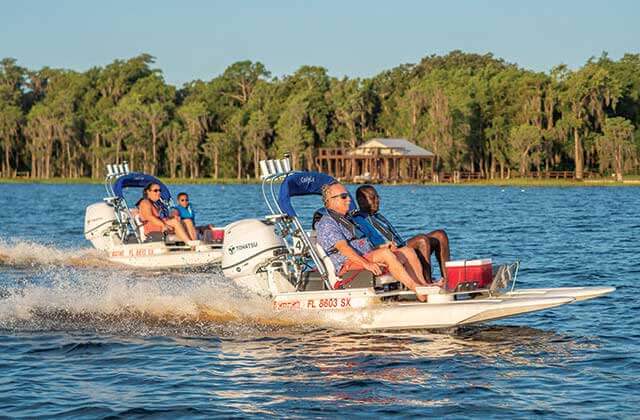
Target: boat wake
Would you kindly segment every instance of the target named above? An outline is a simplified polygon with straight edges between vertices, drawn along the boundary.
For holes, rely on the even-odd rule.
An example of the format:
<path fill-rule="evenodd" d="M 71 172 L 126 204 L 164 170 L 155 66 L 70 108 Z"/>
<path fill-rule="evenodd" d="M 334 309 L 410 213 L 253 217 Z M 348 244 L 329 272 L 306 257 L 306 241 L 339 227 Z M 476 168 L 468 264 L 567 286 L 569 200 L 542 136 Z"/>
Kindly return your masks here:
<path fill-rule="evenodd" d="M 0 238 L 0 266 L 27 267 L 50 266 L 61 266 L 84 267 L 92 268 L 99 267 L 114 267 L 115 265 L 103 258 L 99 252 L 93 248 L 67 249 L 56 248 L 55 246 L 47 245 L 29 241 L 19 240 L 12 240 L 8 241 Z"/>
<path fill-rule="evenodd" d="M 26 279 L 20 278 L 7 285 L 0 286 L 0 328 L 17 332 L 70 331 L 89 331 L 113 334 L 138 335 L 194 335 L 234 335 L 301 326 L 317 323 L 312 317 L 292 316 L 286 312 L 274 312 L 269 300 L 249 294 L 218 273 L 173 273 L 151 274 L 109 270 L 80 270 L 74 267 L 49 267 Z"/>

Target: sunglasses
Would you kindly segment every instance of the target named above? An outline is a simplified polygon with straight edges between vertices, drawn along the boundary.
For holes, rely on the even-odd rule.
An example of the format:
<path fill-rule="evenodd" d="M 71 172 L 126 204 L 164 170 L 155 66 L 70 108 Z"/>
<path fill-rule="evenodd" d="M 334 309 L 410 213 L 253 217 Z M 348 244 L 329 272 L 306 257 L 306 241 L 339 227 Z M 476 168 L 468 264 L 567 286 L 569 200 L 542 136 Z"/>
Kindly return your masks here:
<path fill-rule="evenodd" d="M 189 202 L 189 199 L 183 199 L 185 198 L 178 200 L 181 202 Z"/>
<path fill-rule="evenodd" d="M 345 200 L 351 196 L 348 195 L 350 194 L 346 192 L 344 193 L 338 194 L 330 197 L 331 199 L 335 198 L 339 198 L 343 200 Z"/>
<path fill-rule="evenodd" d="M 162 190 L 158 189 L 152 189 L 148 191 L 152 192 L 159 192 Z"/>

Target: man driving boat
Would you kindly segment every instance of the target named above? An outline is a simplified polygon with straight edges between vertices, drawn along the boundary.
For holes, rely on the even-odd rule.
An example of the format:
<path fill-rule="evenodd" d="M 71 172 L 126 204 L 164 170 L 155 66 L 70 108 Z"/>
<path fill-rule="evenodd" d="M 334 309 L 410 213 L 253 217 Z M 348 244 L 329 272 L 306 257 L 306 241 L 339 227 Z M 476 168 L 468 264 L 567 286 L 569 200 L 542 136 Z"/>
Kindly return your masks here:
<path fill-rule="evenodd" d="M 431 281 L 432 272 L 431 263 L 431 254 L 435 253 L 439 264 L 442 280 L 446 282 L 446 274 L 445 263 L 450 259 L 449 239 L 445 231 L 440 229 L 424 234 L 418 234 L 405 241 L 398 233 L 391 223 L 379 212 L 380 206 L 380 198 L 375 188 L 370 185 L 365 185 L 358 188 L 356 192 L 356 198 L 360 211 L 354 218 L 355 223 L 361 226 L 374 245 L 380 245 L 379 238 L 383 238 L 383 242 L 389 242 L 398 246 L 405 245 L 415 250 L 421 258 L 425 278 Z M 367 226 L 373 227 L 376 231 L 368 232 Z M 367 223 L 360 223 L 364 219 Z"/>
<path fill-rule="evenodd" d="M 420 263 L 415 252 L 408 248 L 404 250 L 394 249 L 390 246 L 374 249 L 370 242 L 347 215 L 351 201 L 349 193 L 342 184 L 336 182 L 327 184 L 322 187 L 323 201 L 327 212 L 316 224 L 318 244 L 323 248 L 333 263 L 338 276 L 343 276 L 347 271 L 365 269 L 377 276 L 382 275 L 385 268 L 391 275 L 411 290 L 415 291 L 416 287 L 426 285 Z M 421 301 L 425 301 L 427 296 L 421 295 L 416 296 Z"/>

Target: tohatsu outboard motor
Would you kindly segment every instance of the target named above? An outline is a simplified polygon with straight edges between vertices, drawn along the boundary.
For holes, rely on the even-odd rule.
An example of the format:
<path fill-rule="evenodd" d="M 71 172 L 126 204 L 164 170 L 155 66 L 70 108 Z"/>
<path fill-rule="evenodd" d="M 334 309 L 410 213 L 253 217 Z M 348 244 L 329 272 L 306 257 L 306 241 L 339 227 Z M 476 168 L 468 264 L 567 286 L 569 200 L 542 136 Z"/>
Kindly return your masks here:
<path fill-rule="evenodd" d="M 260 268 L 262 268 L 276 257 L 282 254 L 286 247 L 284 240 L 276 234 L 274 224 L 270 222 L 256 219 L 245 219 L 233 223 L 227 226 L 225 230 L 222 263 L 222 271 L 227 278 L 236 279 L 240 277 L 255 275 Z"/>
<path fill-rule="evenodd" d="M 101 250 L 109 250 L 112 241 L 111 234 L 116 232 L 115 228 L 117 220 L 114 207 L 104 202 L 98 202 L 87 207 L 85 215 L 85 220 L 84 233 L 87 240 L 91 241 L 95 248 Z"/>

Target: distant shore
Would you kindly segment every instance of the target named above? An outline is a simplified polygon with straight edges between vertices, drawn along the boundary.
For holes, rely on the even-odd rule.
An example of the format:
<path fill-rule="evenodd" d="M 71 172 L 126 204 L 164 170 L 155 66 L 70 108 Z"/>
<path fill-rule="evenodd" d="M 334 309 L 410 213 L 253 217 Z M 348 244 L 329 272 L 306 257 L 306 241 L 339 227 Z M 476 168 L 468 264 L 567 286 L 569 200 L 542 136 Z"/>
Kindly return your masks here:
<path fill-rule="evenodd" d="M 590 179 L 582 181 L 558 179 L 514 178 L 508 179 L 478 180 L 466 181 L 458 183 L 409 182 L 386 183 L 380 185 L 414 185 L 437 186 L 510 186 L 543 187 L 577 187 L 610 186 L 614 187 L 625 186 L 640 186 L 640 177 L 633 176 L 620 182 L 608 179 Z M 161 181 L 169 185 L 187 185 L 191 184 L 208 185 L 227 185 L 260 184 L 260 180 L 227 178 L 216 179 L 210 178 L 160 178 Z M 61 178 L 60 177 L 45 179 L 17 178 L 0 178 L 0 184 L 103 184 L 104 180 L 87 178 Z"/>

